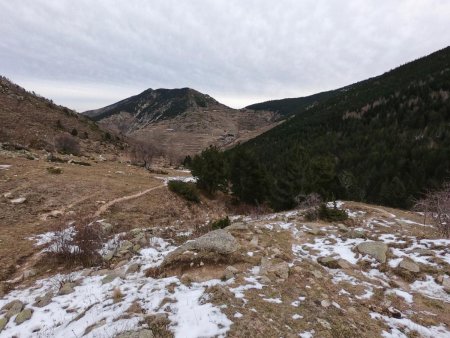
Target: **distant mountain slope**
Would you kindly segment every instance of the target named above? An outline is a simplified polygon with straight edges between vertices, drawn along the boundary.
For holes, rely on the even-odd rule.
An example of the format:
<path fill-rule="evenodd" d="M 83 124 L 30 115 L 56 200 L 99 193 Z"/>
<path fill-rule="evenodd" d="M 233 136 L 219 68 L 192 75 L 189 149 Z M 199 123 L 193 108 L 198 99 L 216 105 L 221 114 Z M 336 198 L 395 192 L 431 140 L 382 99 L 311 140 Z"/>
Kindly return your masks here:
<path fill-rule="evenodd" d="M 350 86 L 344 91 L 290 119 L 279 126 L 233 150 L 232 154 L 244 149 L 253 154 L 264 167 L 272 185 L 272 202 L 282 208 L 292 206 L 296 196 L 316 191 L 330 197 L 358 200 L 399 207 L 409 207 L 424 189 L 437 187 L 446 179 L 450 178 L 450 46 L 442 50 L 381 75 Z"/>
<path fill-rule="evenodd" d="M 12 82 L 6 78 L 0 76 L 0 142 L 7 142 L 20 144 L 20 145 L 37 149 L 44 149 L 51 150 L 56 136 L 66 133 L 73 133 L 81 144 L 83 150 L 96 152 L 100 146 L 107 147 L 114 147 L 111 142 L 114 137 L 107 132 L 100 129 L 97 123 L 65 107 L 56 105 L 51 101 L 36 94 L 28 91 Z"/>
<path fill-rule="evenodd" d="M 343 91 L 347 90 L 347 86 L 346 88 L 323 92 L 316 94 L 304 97 L 294 98 L 289 98 L 276 100 L 272 100 L 254 104 L 250 105 L 246 107 L 247 109 L 269 111 L 277 112 L 281 118 L 285 118 L 293 115 L 301 113 L 330 98 L 337 95 Z"/>
<path fill-rule="evenodd" d="M 85 112 L 84 114 L 109 129 L 136 138 L 149 140 L 159 146 L 164 150 L 176 151 L 179 157 L 195 153 L 212 144 L 222 147 L 226 147 L 240 141 L 244 141 L 265 131 L 276 125 L 279 115 L 273 112 L 246 110 L 236 110 L 221 104 L 210 96 L 189 88 L 179 89 L 149 89 L 139 94 L 102 108 Z"/>

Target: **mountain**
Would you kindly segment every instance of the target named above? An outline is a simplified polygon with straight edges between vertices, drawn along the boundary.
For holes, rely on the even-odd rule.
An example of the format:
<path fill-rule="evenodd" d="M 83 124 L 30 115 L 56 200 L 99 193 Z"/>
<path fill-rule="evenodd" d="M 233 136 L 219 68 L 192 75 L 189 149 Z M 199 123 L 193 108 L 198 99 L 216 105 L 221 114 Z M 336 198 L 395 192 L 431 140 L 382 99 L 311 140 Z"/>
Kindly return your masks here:
<path fill-rule="evenodd" d="M 189 88 L 179 89 L 148 89 L 141 93 L 103 108 L 88 111 L 83 113 L 110 130 L 140 139 L 144 139 L 156 144 L 164 150 L 169 151 L 176 150 L 180 156 L 196 153 L 212 144 L 222 147 L 228 147 L 240 141 L 244 141 L 265 131 L 278 124 L 279 114 L 267 111 L 257 111 L 245 109 L 238 110 L 225 106 L 209 96 Z"/>
<path fill-rule="evenodd" d="M 71 133 L 77 140 L 83 150 L 95 152 L 102 146 L 104 151 L 108 150 L 105 147 L 115 147 L 112 143 L 114 137 L 106 131 L 100 129 L 97 123 L 65 107 L 54 104 L 52 101 L 38 95 L 33 92 L 29 92 L 4 77 L 0 76 L 0 142 L 4 142 L 11 143 L 35 149 L 45 149 L 52 152 L 54 143 L 56 137 L 65 134 Z"/>
<path fill-rule="evenodd" d="M 404 208 L 410 207 L 415 199 L 426 189 L 436 188 L 450 176 L 450 46 L 430 55 L 399 67 L 384 74 L 352 85 L 288 120 L 279 126 L 232 150 L 231 155 L 243 152 L 251 155 L 260 163 L 268 177 L 272 192 L 268 199 L 279 208 L 286 208 L 295 204 L 295 198 L 313 192 L 318 192 L 327 197 L 350 199 Z M 305 105 L 299 104 L 300 111 Z"/>

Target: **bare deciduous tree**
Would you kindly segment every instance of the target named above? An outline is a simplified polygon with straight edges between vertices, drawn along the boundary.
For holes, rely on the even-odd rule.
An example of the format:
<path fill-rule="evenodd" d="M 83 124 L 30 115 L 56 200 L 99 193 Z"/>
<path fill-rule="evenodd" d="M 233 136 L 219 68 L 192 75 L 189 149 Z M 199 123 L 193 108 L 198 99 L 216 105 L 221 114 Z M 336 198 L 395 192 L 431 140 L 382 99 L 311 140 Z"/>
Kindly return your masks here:
<path fill-rule="evenodd" d="M 431 219 L 432 224 L 446 237 L 449 238 L 450 236 L 450 181 L 443 184 L 442 190 L 436 191 L 431 191 L 426 194 L 424 198 L 416 202 L 414 210 L 424 212 L 424 224 L 427 219 Z"/>
<path fill-rule="evenodd" d="M 154 158 L 163 155 L 160 149 L 152 143 L 148 141 L 142 140 L 137 140 L 133 142 L 130 152 L 130 157 L 133 164 L 140 165 L 148 169 L 150 167 L 151 163 Z"/>

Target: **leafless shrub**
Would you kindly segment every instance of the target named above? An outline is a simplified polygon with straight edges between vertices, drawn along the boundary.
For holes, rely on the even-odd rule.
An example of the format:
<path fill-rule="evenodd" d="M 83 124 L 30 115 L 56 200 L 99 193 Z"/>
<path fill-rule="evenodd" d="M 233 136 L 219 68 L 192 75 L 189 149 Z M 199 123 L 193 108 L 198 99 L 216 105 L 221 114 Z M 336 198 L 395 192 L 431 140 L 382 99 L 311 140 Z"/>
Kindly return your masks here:
<path fill-rule="evenodd" d="M 72 135 L 68 134 L 62 134 L 56 137 L 55 137 L 54 141 L 55 149 L 59 152 L 63 154 L 68 154 L 79 155 L 80 153 L 80 147 L 78 142 Z"/>
<path fill-rule="evenodd" d="M 130 151 L 130 157 L 132 164 L 136 165 L 140 165 L 148 169 L 150 166 L 154 158 L 162 155 L 161 150 L 154 144 L 148 141 L 142 140 L 135 140 L 132 145 Z"/>
<path fill-rule="evenodd" d="M 87 218 L 82 218 L 68 223 L 65 221 L 60 222 L 55 228 L 54 237 L 47 250 L 50 257 L 55 258 L 58 262 L 62 262 L 66 265 L 71 266 L 78 264 L 85 266 L 91 266 L 100 262 L 101 258 L 99 251 L 105 238 L 100 224 Z"/>
<path fill-rule="evenodd" d="M 417 211 L 423 212 L 424 216 L 424 225 L 429 218 L 434 226 L 435 226 L 442 235 L 448 238 L 450 237 L 450 182 L 443 183 L 442 190 L 435 191 L 431 191 L 426 194 L 424 198 L 416 202 L 414 209 Z"/>
<path fill-rule="evenodd" d="M 318 193 L 312 193 L 305 196 L 304 195 L 300 195 L 296 197 L 296 202 L 298 203 L 298 207 L 301 209 L 306 209 L 310 208 L 317 207 L 323 202 L 321 197 Z"/>

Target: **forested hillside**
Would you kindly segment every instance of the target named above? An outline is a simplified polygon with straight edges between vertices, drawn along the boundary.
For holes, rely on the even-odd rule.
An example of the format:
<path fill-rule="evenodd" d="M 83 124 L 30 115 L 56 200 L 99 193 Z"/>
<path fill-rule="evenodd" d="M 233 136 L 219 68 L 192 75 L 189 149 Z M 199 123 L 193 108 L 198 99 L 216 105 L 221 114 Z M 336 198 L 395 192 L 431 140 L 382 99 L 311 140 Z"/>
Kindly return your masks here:
<path fill-rule="evenodd" d="M 275 112 L 279 114 L 281 119 L 283 119 L 292 115 L 299 114 L 307 110 L 312 108 L 316 105 L 342 92 L 347 90 L 347 87 L 339 89 L 330 91 L 323 92 L 316 94 L 308 96 L 296 98 L 289 98 L 276 100 L 272 100 L 254 104 L 248 106 L 245 108 L 259 111 L 270 111 Z"/>
<path fill-rule="evenodd" d="M 446 179 L 450 178 L 450 46 L 435 53 L 402 66 L 380 76 L 360 82 L 345 89 L 262 135 L 232 150 L 228 155 L 232 157 L 252 156 L 261 165 L 272 192 L 265 197 L 278 209 L 291 208 L 298 199 L 311 192 L 318 192 L 327 197 L 363 201 L 408 209 L 423 190 L 437 188 Z"/>

